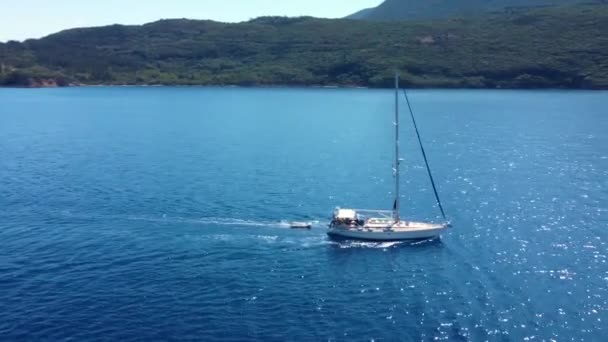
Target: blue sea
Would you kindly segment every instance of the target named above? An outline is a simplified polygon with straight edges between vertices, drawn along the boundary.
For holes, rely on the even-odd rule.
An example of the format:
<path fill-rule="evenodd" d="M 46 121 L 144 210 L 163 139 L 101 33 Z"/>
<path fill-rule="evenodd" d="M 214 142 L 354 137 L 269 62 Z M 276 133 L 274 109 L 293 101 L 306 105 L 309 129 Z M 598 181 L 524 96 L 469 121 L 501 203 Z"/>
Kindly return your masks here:
<path fill-rule="evenodd" d="M 330 240 L 325 234 L 329 217 L 335 206 L 386 209 L 392 207 L 393 95 L 391 90 L 336 89 L 145 88 L 113 87 L 54 89 L 0 89 L 0 340 L 145 341 L 164 340 L 259 341 L 605 341 L 608 336 L 608 92 L 546 91 L 415 90 L 409 93 L 440 194 L 453 227 L 440 240 L 411 243 L 377 243 Z M 402 215 L 409 219 L 439 221 L 439 213 L 407 112 L 403 111 Z M 290 230 L 287 223 L 293 220 L 315 222 L 311 231 Z"/>

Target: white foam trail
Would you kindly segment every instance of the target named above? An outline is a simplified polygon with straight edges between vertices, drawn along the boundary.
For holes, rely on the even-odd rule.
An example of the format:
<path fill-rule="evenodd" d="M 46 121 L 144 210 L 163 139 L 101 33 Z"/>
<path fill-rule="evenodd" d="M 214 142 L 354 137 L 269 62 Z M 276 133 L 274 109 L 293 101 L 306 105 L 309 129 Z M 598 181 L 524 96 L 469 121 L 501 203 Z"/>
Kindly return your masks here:
<path fill-rule="evenodd" d="M 192 224 L 215 225 L 231 226 L 254 227 L 281 228 L 290 228 L 290 221 L 284 219 L 276 221 L 264 220 L 254 220 L 225 217 L 227 218 L 217 217 L 189 218 L 177 216 L 173 217 L 164 213 L 158 216 L 138 215 L 107 215 L 91 214 L 73 213 L 68 210 L 57 212 L 62 216 L 71 218 L 86 219 L 103 219 L 122 220 L 141 221 L 163 223 L 179 223 Z M 327 222 L 318 220 L 310 220 L 314 228 L 326 227 Z"/>
<path fill-rule="evenodd" d="M 131 216 L 128 217 L 129 220 L 134 220 L 156 222 L 183 223 L 216 225 L 233 226 L 258 227 L 279 228 L 290 228 L 291 225 L 289 221 L 285 220 L 275 221 L 265 221 L 231 218 L 207 217 L 198 219 L 178 217 L 170 217 L 163 213 L 162 217 Z M 309 222 L 311 222 L 314 228 L 323 227 L 326 223 L 318 220 L 314 220 Z"/>
<path fill-rule="evenodd" d="M 400 242 L 383 242 L 385 243 L 380 243 L 378 246 L 378 248 L 389 248 L 400 244 Z"/>
<path fill-rule="evenodd" d="M 426 243 L 426 241 L 422 242 L 418 242 L 414 243 L 406 241 L 401 241 L 379 242 L 374 242 L 352 241 L 344 241 L 340 242 L 335 242 L 333 243 L 343 249 L 354 248 L 359 248 L 382 249 L 387 249 L 402 245 L 416 245 L 422 243 Z"/>
<path fill-rule="evenodd" d="M 263 227 L 280 227 L 282 226 L 281 222 L 265 221 L 259 221 L 242 219 L 234 218 L 202 218 L 197 220 L 192 220 L 191 219 L 192 223 L 209 224 L 221 225 L 234 226 Z"/>

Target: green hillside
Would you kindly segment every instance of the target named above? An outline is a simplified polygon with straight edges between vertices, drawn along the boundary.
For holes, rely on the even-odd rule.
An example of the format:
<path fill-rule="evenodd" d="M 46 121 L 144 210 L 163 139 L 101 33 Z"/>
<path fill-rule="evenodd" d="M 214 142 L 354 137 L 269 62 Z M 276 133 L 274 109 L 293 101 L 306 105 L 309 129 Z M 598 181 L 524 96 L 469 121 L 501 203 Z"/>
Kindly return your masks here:
<path fill-rule="evenodd" d="M 404 20 L 436 19 L 463 16 L 477 15 L 495 11 L 501 11 L 534 7 L 574 5 L 584 3 L 605 3 L 605 0 L 386 0 L 381 4 L 374 8 L 362 10 L 348 17 L 354 19 L 374 20 L 381 21 Z"/>
<path fill-rule="evenodd" d="M 209 21 L 165 20 L 141 26 L 114 26 L 68 30 L 37 40 L 0 44 L 0 85 L 13 86 L 88 84 L 239 85 L 326 85 L 390 87 L 393 72 L 398 69 L 404 77 L 405 84 L 415 87 L 608 88 L 608 36 L 605 31 L 608 26 L 608 6 L 597 5 L 532 10 L 489 15 L 470 19 L 406 22 L 375 22 L 371 21 L 265 17 L 244 23 L 228 24 Z"/>

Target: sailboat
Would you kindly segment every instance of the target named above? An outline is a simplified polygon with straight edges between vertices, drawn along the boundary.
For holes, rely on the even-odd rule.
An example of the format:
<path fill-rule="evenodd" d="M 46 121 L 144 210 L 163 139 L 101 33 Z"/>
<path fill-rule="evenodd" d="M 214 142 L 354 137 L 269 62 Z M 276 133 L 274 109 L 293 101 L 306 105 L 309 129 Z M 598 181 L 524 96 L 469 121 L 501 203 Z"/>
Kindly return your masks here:
<path fill-rule="evenodd" d="M 400 213 L 400 165 L 402 160 L 400 156 L 399 129 L 399 77 L 396 73 L 395 78 L 395 159 L 394 163 L 395 195 L 393 210 L 342 209 L 338 208 L 334 211 L 327 234 L 331 236 L 357 240 L 380 241 L 421 240 L 437 238 L 450 227 L 450 223 L 447 221 L 432 175 L 412 110 L 406 92 L 404 92 L 420 145 L 439 208 L 445 223 L 431 223 L 402 220 Z"/>

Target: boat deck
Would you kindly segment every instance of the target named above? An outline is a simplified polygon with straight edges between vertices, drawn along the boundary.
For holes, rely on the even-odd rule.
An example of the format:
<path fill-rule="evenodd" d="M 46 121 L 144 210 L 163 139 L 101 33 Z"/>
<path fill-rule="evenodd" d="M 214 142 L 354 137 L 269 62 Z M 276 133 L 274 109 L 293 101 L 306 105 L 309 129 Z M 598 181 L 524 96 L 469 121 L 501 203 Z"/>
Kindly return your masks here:
<path fill-rule="evenodd" d="M 442 229 L 446 227 L 444 224 L 430 223 L 418 222 L 402 221 L 395 225 L 392 221 L 384 221 L 384 220 L 373 222 L 375 221 L 369 220 L 371 221 L 362 226 L 358 226 L 342 227 L 344 228 L 353 230 L 373 232 L 382 232 L 386 231 L 401 232 L 406 232 L 423 231 L 437 229 Z"/>

